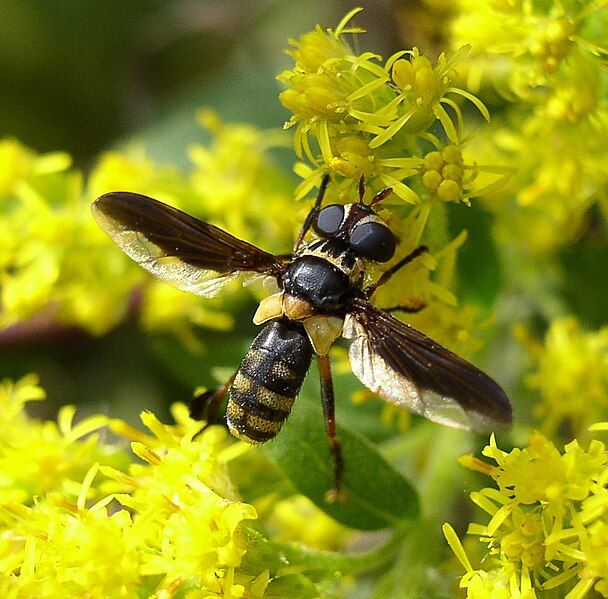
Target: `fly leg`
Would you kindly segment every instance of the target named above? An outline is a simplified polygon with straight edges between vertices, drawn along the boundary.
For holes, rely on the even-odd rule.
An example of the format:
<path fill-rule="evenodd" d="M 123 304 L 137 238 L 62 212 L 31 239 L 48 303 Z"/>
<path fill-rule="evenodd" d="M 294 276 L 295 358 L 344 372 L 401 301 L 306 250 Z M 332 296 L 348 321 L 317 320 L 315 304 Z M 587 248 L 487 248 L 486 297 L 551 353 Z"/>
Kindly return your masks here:
<path fill-rule="evenodd" d="M 315 203 L 313 207 L 307 216 L 299 233 L 294 246 L 293 253 L 294 255 L 296 253 L 300 246 L 304 237 L 312 225 L 313 222 L 319 212 L 330 178 L 329 174 L 325 174 L 322 179 L 318 194 Z"/>
<path fill-rule="evenodd" d="M 236 375 L 236 371 L 224 384 L 214 389 L 209 390 L 194 396 L 190 405 L 189 414 L 192 419 L 198 421 L 205 421 L 204 425 L 198 433 L 194 437 L 198 436 L 208 427 L 215 424 L 226 424 L 225 416 L 220 414 L 220 407 L 225 396 L 233 382 Z"/>
<path fill-rule="evenodd" d="M 341 488 L 344 468 L 344 464 L 340 442 L 338 440 L 336 436 L 335 415 L 335 402 L 329 357 L 317 355 L 317 361 L 320 377 L 322 402 L 326 425 L 327 432 L 330 442 L 330 450 L 332 455 L 334 468 L 332 489 L 327 494 L 325 499 L 329 502 L 342 501 L 346 498 Z"/>
<path fill-rule="evenodd" d="M 410 263 L 422 254 L 429 252 L 428 247 L 424 245 L 420 245 L 413 250 L 393 266 L 382 274 L 380 278 L 376 282 L 364 289 L 364 292 L 368 300 L 378 288 L 388 282 L 393 275 L 403 267 Z M 399 307 L 394 307 L 393 311 L 394 311 Z"/>
<path fill-rule="evenodd" d="M 399 311 L 407 313 L 417 313 L 426 307 L 426 303 L 422 301 L 421 302 L 409 305 L 398 305 L 385 308 L 381 308 L 386 312 L 394 312 Z"/>

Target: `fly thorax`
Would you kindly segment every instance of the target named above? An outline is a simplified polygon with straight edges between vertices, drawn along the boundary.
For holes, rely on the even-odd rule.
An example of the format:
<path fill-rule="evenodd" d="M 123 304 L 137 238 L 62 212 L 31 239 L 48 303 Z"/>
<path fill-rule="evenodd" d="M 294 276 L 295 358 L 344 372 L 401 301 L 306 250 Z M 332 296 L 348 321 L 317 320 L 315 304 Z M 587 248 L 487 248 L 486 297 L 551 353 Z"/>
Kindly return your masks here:
<path fill-rule="evenodd" d="M 332 238 L 319 240 L 312 243 L 303 249 L 300 256 L 315 256 L 328 262 L 341 272 L 347 276 L 351 287 L 360 281 L 362 270 L 362 266 L 361 261 L 349 246 L 344 241 Z"/>
<path fill-rule="evenodd" d="M 303 313 L 306 303 L 314 313 L 325 314 L 343 310 L 346 305 L 346 300 L 349 292 L 355 284 L 359 282 L 361 275 L 361 268 L 359 261 L 345 244 L 338 240 L 333 239 L 315 242 L 303 250 L 289 266 L 283 280 L 284 291 L 288 301 L 293 302 L 293 313 L 302 314 L 298 319 L 313 315 Z M 290 307 L 285 314 L 290 318 Z"/>

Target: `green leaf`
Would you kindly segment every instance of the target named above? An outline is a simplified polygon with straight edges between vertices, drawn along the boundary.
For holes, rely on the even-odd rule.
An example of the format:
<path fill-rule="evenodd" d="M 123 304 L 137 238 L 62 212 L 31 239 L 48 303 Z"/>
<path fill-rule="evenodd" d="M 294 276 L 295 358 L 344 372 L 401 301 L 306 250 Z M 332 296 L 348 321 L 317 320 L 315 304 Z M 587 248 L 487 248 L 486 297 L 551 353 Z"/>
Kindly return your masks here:
<path fill-rule="evenodd" d="M 347 499 L 343 502 L 328 503 L 325 498 L 333 483 L 333 466 L 322 410 L 304 398 L 300 398 L 280 434 L 265 447 L 277 465 L 293 483 L 296 488 L 329 515 L 344 525 L 361 530 L 375 530 L 400 525 L 418 516 L 419 510 L 417 492 L 407 480 L 389 464 L 367 440 L 356 432 L 338 426 L 337 434 L 342 446 L 345 464 L 343 484 Z"/>

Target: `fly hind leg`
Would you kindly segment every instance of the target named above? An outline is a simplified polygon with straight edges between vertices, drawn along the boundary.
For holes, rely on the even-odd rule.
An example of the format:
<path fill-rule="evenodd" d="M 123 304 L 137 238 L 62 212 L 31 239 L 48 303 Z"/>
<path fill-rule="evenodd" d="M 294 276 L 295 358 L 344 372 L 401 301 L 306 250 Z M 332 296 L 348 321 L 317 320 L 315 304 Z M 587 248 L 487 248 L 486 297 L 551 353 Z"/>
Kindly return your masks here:
<path fill-rule="evenodd" d="M 327 433 L 330 441 L 330 449 L 333 460 L 333 485 L 331 490 L 326 494 L 326 500 L 331 503 L 338 501 L 343 502 L 346 496 L 342 488 L 342 483 L 344 468 L 344 463 L 340 441 L 336 437 L 335 414 L 335 402 L 329 357 L 317 355 L 317 362 L 320 375 L 322 401 L 326 424 Z"/>

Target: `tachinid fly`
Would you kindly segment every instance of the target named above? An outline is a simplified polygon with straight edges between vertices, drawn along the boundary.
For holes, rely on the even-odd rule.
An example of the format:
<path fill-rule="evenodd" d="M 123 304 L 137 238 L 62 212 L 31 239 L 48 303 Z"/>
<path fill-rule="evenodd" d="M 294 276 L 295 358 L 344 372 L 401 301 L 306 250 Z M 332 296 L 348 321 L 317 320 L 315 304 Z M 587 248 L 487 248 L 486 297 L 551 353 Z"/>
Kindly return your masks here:
<path fill-rule="evenodd" d="M 417 312 L 421 307 L 396 306 L 381 310 L 370 301 L 377 288 L 386 283 L 398 270 L 428 250 L 422 245 L 387 268 L 375 283 L 364 287 L 365 268 L 369 262 L 388 263 L 394 258 L 397 246 L 394 234 L 372 208 L 392 191 L 388 188 L 376 194 L 368 205 L 363 202 L 364 184 L 360 181 L 359 202 L 347 205 L 335 204 L 321 206 L 330 177 L 324 176 L 315 204 L 302 226 L 291 256 L 274 256 L 214 226 L 146 196 L 128 192 L 112 192 L 99 197 L 92 206 L 94 218 L 123 251 L 151 273 L 179 289 L 210 298 L 236 277 L 271 277 L 280 291 L 262 300 L 253 318 L 255 324 L 266 324 L 252 344 L 237 372 L 220 388 L 200 396 L 192 408 L 194 418 L 197 414 L 209 422 L 227 392 L 229 397 L 226 416 L 232 434 L 251 444 L 263 443 L 275 437 L 288 416 L 314 355 L 320 372 L 322 402 L 334 463 L 334 495 L 340 491 L 343 467 L 340 445 L 335 433 L 334 396 L 328 351 L 340 335 L 350 340 L 349 356 L 353 372 L 367 387 L 389 401 L 440 423 L 481 432 L 509 427 L 513 416 L 507 396 L 498 384 L 479 369 L 389 314 L 394 311 Z M 304 240 L 312 227 L 311 241 Z"/>

